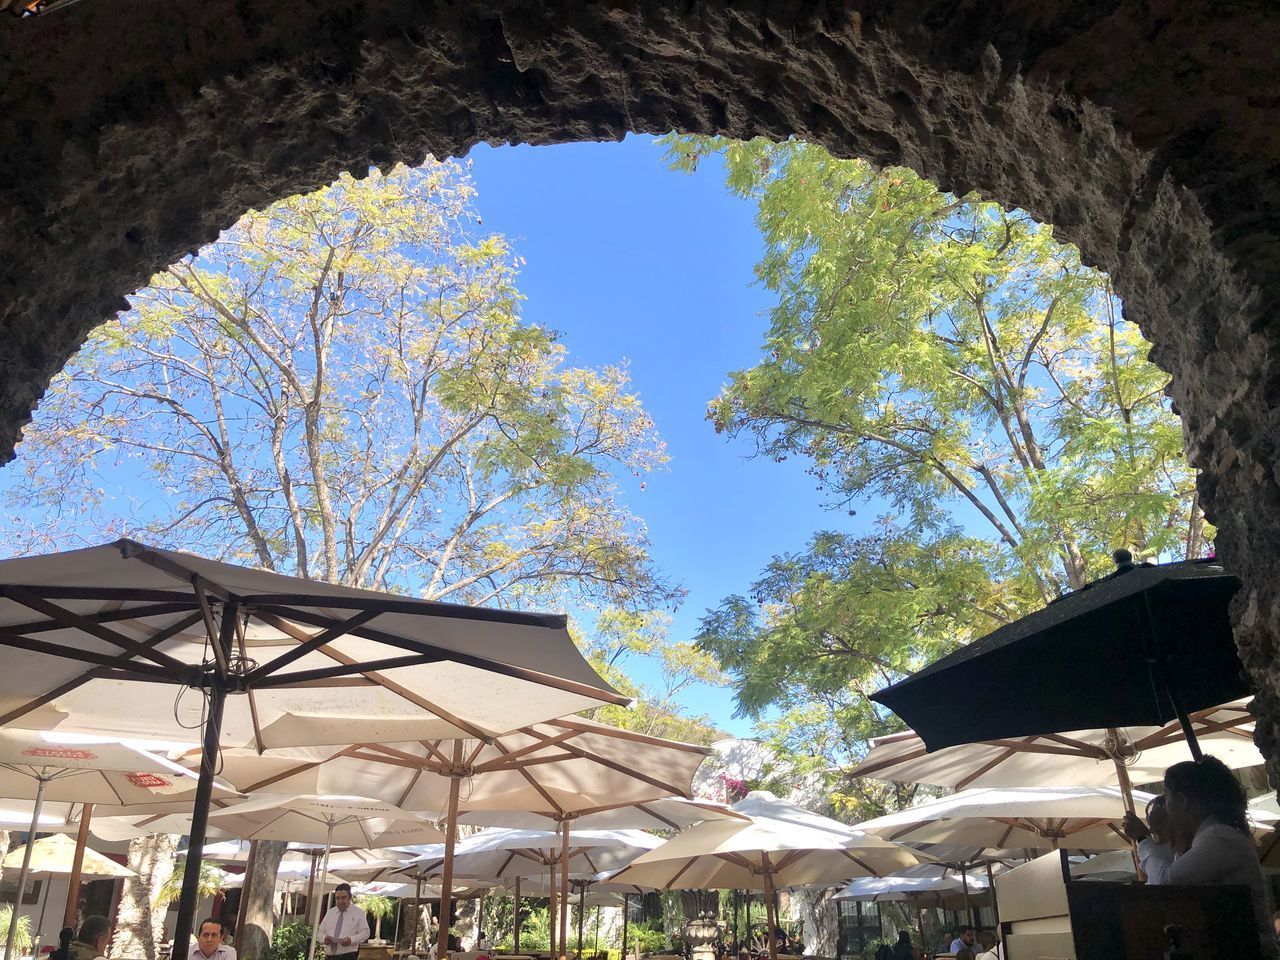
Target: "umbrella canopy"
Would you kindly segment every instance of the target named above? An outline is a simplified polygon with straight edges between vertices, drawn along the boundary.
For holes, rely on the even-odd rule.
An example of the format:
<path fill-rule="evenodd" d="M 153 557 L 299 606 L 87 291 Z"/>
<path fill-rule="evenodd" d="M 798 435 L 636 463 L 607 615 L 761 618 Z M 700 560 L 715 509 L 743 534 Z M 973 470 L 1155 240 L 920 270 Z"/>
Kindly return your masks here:
<path fill-rule="evenodd" d="M 1136 727 L 1114 731 L 1102 729 L 1019 737 L 957 745 L 930 752 L 920 737 L 911 731 L 873 739 L 870 750 L 851 775 L 903 782 L 931 784 L 957 790 L 982 787 L 1097 786 L 1121 786 L 1113 758 L 1119 757 L 1132 783 L 1160 782 L 1168 766 L 1187 759 L 1187 745 L 1180 725 L 1175 722 L 1157 727 Z M 1253 741 L 1254 720 L 1244 699 L 1191 714 L 1189 718 L 1202 747 L 1234 770 L 1265 762 Z"/>
<path fill-rule="evenodd" d="M 36 840 L 32 846 L 29 873 L 69 874 L 73 872 L 77 846 L 73 839 L 63 834 L 57 834 Z M 132 870 L 111 860 L 90 848 L 85 848 L 82 852 L 83 861 L 79 871 L 83 876 L 104 877 L 129 877 L 137 875 Z M 10 850 L 3 862 L 5 869 L 17 868 L 21 866 L 28 850 L 25 846 Z"/>
<path fill-rule="evenodd" d="M 243 839 L 280 840 L 352 847 L 371 847 L 386 843 L 421 843 L 442 840 L 444 835 L 433 825 L 389 803 L 351 796 L 282 795 L 264 795 L 212 812 L 209 818 L 222 829 Z"/>
<path fill-rule="evenodd" d="M 1128 882 L 1136 879 L 1136 870 L 1132 855 L 1127 851 L 1116 850 L 1106 852 L 1087 858 L 1070 858 L 1069 871 L 1072 879 L 1085 879 L 1103 881 L 1115 881 Z"/>
<path fill-rule="evenodd" d="M 1118 788 L 985 788 L 968 790 L 860 824 L 860 829 L 880 837 L 902 842 L 947 844 L 999 848 L 1107 850 L 1129 847 L 1119 824 L 1125 813 L 1125 800 Z M 1135 798 L 1142 805 L 1151 799 L 1151 795 L 1135 791 Z"/>
<path fill-rule="evenodd" d="M 502 828 L 491 828 L 479 832 L 458 842 L 454 852 L 454 876 L 472 879 L 499 880 L 511 878 L 545 876 L 553 865 L 559 873 L 565 862 L 561 835 L 553 832 Z M 639 830 L 574 830 L 569 831 L 568 875 L 580 879 L 594 879 L 598 874 L 619 869 L 645 851 L 662 845 L 661 839 Z M 444 858 L 443 846 L 438 846 L 409 862 L 402 871 L 405 875 L 417 877 L 435 877 L 440 875 Z"/>
<path fill-rule="evenodd" d="M 931 750 L 981 740 L 996 740 L 1072 730 L 1189 723 L 1189 714 L 1248 695 L 1226 607 L 1240 582 L 1211 561 L 1134 568 L 1095 582 L 960 649 L 872 696 L 904 719 Z"/>
<path fill-rule="evenodd" d="M 865 877 L 856 879 L 833 895 L 833 899 L 867 902 L 898 901 L 919 902 L 929 900 L 937 901 L 957 895 L 985 892 L 988 886 L 986 875 L 971 871 L 963 876 L 959 870 L 940 864 L 922 864 L 888 877 Z"/>
<path fill-rule="evenodd" d="M 619 829 L 678 830 L 704 820 L 728 819 L 742 821 L 743 817 L 726 805 L 706 800 L 670 797 L 603 809 L 575 816 L 572 821 L 573 829 Z M 504 827 L 534 830 L 552 830 L 557 828 L 558 820 L 543 813 L 478 811 L 469 810 L 459 815 L 460 822 L 477 826 Z"/>
<path fill-rule="evenodd" d="M 399 732 L 411 724 L 417 738 L 488 735 L 623 698 L 598 676 L 574 646 L 561 615 L 521 613 L 430 602 L 274 574 L 123 540 L 113 544 L 62 553 L 0 561 L 0 645 L 21 649 L 22 669 L 0 672 L 0 724 L 185 740 L 201 721 L 206 697 L 181 691 L 220 685 L 231 691 L 253 691 L 222 719 L 220 742 L 231 745 L 278 746 L 351 743 L 350 723 L 360 720 L 364 737 L 384 740 L 380 724 Z M 223 635 L 223 612 L 233 613 Z"/>
<path fill-rule="evenodd" d="M 513 813 L 547 823 L 691 792 L 692 778 L 710 748 L 655 738 L 576 717 L 549 720 L 481 740 L 414 738 L 414 742 L 381 743 L 370 740 L 335 749 L 318 748 L 282 750 L 264 756 L 248 750 L 223 750 L 221 777 L 248 793 L 338 793 L 387 798 L 402 808 L 442 816 L 448 807 L 452 782 L 462 780 L 466 788 L 458 802 L 458 810 Z M 698 805 L 696 815 L 713 816 L 714 804 Z M 646 817 L 645 824 L 662 825 L 658 817 Z M 682 817 L 695 815 L 692 806 Z M 505 827 L 507 818 L 495 817 Z"/>
<path fill-rule="evenodd" d="M 481 738 L 604 703 L 628 702 L 596 673 L 575 647 L 563 616 L 503 611 L 435 603 L 274 574 L 123 540 L 102 547 L 0 561 L 0 648 L 10 648 L 13 669 L 0 671 L 0 725 L 178 739 L 203 726 L 200 788 L 193 806 L 192 845 L 203 846 L 216 755 L 223 744 L 269 747 L 351 743 L 353 722 L 371 739 L 413 728 L 416 737 L 470 737 Z M 190 857 L 184 875 L 173 953 L 186 954 L 198 887 L 199 862 Z"/>
<path fill-rule="evenodd" d="M 725 820 L 703 822 L 691 827 L 655 849 L 636 858 L 629 867 L 614 874 L 611 881 L 664 889 L 688 888 L 763 890 L 766 876 L 777 886 L 831 882 L 857 876 L 891 874 L 929 859 L 923 855 L 782 800 L 766 791 L 755 791 L 731 808 L 750 819 L 746 822 Z"/>
<path fill-rule="evenodd" d="M 189 809 L 195 797 L 197 778 L 193 772 L 156 754 L 117 740 L 62 739 L 55 734 L 11 728 L 0 730 L 0 796 L 17 799 L 34 799 L 39 792 L 43 802 L 117 805 L 154 811 L 174 802 Z M 236 792 L 215 784 L 215 797 L 237 797 Z"/>

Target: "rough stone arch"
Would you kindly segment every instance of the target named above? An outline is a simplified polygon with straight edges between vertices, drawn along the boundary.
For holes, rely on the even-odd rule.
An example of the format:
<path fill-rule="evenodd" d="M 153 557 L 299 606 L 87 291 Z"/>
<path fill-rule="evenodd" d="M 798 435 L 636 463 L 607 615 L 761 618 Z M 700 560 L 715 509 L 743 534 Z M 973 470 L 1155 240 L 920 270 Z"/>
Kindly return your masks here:
<path fill-rule="evenodd" d="M 1237 636 L 1259 691 L 1262 749 L 1274 753 L 1280 704 L 1273 646 L 1280 635 L 1280 430 L 1276 308 L 1280 287 L 1280 138 L 1276 138 L 1280 7 L 1262 0 L 983 0 L 855 0 L 827 3 L 622 0 L 473 0 L 464 4 L 415 0 L 85 0 L 41 17 L 0 21 L 0 459 L 6 460 L 44 386 L 84 339 L 157 269 L 210 240 L 247 208 L 327 183 L 343 170 L 464 152 L 478 141 L 556 142 L 670 130 L 813 139 L 840 154 L 909 165 L 951 190 L 973 189 L 1053 223 L 1091 262 L 1111 272 L 1128 312 L 1155 345 L 1154 358 L 1169 371 L 1223 556 L 1246 583 L 1236 602 Z"/>

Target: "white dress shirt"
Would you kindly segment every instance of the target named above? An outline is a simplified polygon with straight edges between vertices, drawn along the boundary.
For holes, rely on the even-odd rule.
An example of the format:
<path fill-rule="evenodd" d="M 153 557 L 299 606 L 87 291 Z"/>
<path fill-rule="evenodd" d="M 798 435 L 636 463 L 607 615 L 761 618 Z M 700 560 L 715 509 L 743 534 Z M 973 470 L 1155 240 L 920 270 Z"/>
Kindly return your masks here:
<path fill-rule="evenodd" d="M 1277 952 L 1272 923 L 1272 909 L 1270 892 L 1251 836 L 1210 816 L 1204 820 L 1197 829 L 1189 849 L 1175 858 L 1169 845 L 1157 843 L 1148 837 L 1138 844 L 1139 861 L 1151 884 L 1218 885 L 1236 885 L 1248 887 L 1252 895 L 1254 911 L 1264 956 L 1273 957 Z"/>
<path fill-rule="evenodd" d="M 352 903 L 345 910 L 340 910 L 336 907 L 330 908 L 324 915 L 318 927 L 317 938 L 324 946 L 325 956 L 334 956 L 359 952 L 360 945 L 370 938 L 370 931 L 364 912 Z M 351 938 L 350 944 L 343 945 L 337 941 L 346 938 Z M 325 937 L 332 937 L 335 941 L 329 945 L 325 943 Z"/>

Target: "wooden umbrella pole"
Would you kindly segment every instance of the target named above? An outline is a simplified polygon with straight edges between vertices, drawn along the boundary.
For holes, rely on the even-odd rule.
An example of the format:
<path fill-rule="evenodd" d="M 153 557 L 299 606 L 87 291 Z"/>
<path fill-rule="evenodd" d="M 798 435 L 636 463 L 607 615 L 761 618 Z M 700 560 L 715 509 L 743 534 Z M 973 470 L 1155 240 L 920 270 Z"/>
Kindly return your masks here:
<path fill-rule="evenodd" d="M 966 925 L 973 925 L 973 913 L 971 905 L 969 886 L 967 882 L 967 872 L 961 863 L 960 870 L 962 881 L 964 902 L 966 917 Z"/>
<path fill-rule="evenodd" d="M 410 953 L 416 953 L 417 945 L 422 885 L 422 877 L 420 873 L 416 878 L 415 890 L 413 902 L 413 911 L 411 917 L 409 949 Z"/>
<path fill-rule="evenodd" d="M 775 893 L 774 880 L 768 854 L 762 852 L 762 859 L 767 931 L 766 940 L 769 950 L 770 960 L 777 960 L 776 916 L 774 908 L 775 904 L 774 897 Z"/>
<path fill-rule="evenodd" d="M 515 881 L 514 895 L 513 940 L 513 951 L 516 955 L 520 953 L 521 911 L 521 878 L 516 876 Z"/>
<path fill-rule="evenodd" d="M 565 819 L 561 824 L 562 839 L 561 846 L 561 875 L 560 879 L 561 901 L 561 908 L 559 934 L 560 960 L 567 960 L 568 912 L 569 838 L 569 823 Z"/>
<path fill-rule="evenodd" d="M 452 775 L 450 779 L 446 832 L 445 853 L 442 870 L 438 936 L 436 957 L 441 960 L 448 956 L 448 942 L 451 911 L 451 888 L 453 873 L 453 857 L 456 838 L 460 783 L 460 776 Z M 462 744 L 460 740 L 454 740 L 453 763 L 455 769 L 461 767 L 462 753 Z"/>
<path fill-rule="evenodd" d="M 586 891 L 589 887 L 589 883 L 584 883 L 579 889 L 577 944 L 577 951 L 579 960 L 581 960 L 584 930 L 585 904 Z"/>
<path fill-rule="evenodd" d="M 548 934 L 549 940 L 548 953 L 552 956 L 556 956 L 556 940 L 558 909 L 558 902 L 555 864 L 553 858 L 548 860 L 548 891 L 549 895 L 548 912 Z"/>
<path fill-rule="evenodd" d="M 68 889 L 62 927 L 74 927 L 78 905 L 84 854 L 86 848 L 90 824 L 94 805 L 86 802 L 82 807 L 79 827 L 76 840 L 76 846 L 68 882 Z"/>
<path fill-rule="evenodd" d="M 629 894 L 623 893 L 622 923 L 623 926 L 622 933 L 621 960 L 627 960 L 629 933 L 629 907 L 630 905 Z"/>
<path fill-rule="evenodd" d="M 993 911 L 997 928 L 998 930 L 1000 924 L 998 900 L 995 887 L 992 866 L 989 859 L 986 864 L 986 870 L 988 878 L 989 888 L 991 894 Z"/>
<path fill-rule="evenodd" d="M 311 854 L 311 860 L 310 869 L 308 875 L 308 882 L 306 895 L 305 908 L 308 914 L 312 911 L 316 871 L 319 854 L 318 850 L 313 850 Z"/>
<path fill-rule="evenodd" d="M 922 909 L 917 901 L 916 906 L 917 920 L 920 939 L 920 948 L 927 956 L 929 953 L 926 943 Z"/>
<path fill-rule="evenodd" d="M 477 949 L 479 949 L 478 944 L 484 931 L 484 909 L 486 893 L 482 888 L 478 900 L 476 925 Z"/>

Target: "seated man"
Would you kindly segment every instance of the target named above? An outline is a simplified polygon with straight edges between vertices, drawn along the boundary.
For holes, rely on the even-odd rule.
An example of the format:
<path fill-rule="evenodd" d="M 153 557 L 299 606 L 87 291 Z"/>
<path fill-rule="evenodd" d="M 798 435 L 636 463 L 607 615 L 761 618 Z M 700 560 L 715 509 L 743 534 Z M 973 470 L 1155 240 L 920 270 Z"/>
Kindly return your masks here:
<path fill-rule="evenodd" d="M 972 951 L 975 943 L 975 929 L 971 926 L 963 926 L 960 930 L 958 937 L 950 944 L 950 952 L 954 954 L 958 954 L 963 950 L 967 950 Z"/>
<path fill-rule="evenodd" d="M 236 960 L 236 951 L 231 947 L 223 943 L 223 924 L 218 918 L 208 917 L 200 923 L 196 938 L 189 951 L 188 960 Z"/>

